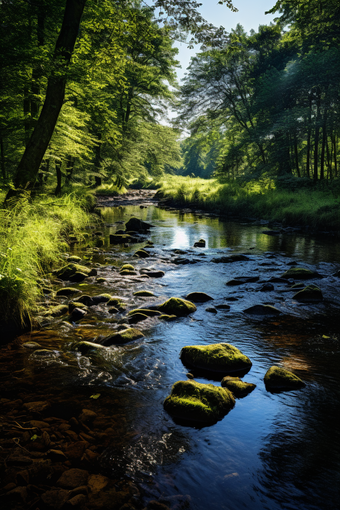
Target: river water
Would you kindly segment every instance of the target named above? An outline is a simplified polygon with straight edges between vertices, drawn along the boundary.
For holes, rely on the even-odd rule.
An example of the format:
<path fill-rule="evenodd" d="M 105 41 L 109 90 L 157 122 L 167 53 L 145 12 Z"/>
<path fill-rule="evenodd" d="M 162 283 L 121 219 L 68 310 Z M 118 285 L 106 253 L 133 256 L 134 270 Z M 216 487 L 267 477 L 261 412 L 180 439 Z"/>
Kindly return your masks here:
<path fill-rule="evenodd" d="M 142 259 L 135 258 L 136 245 L 125 248 L 108 246 L 94 254 L 93 260 L 104 264 L 97 273 L 106 280 L 100 284 L 95 281 L 78 287 L 87 293 L 106 292 L 126 298 L 127 310 L 160 302 L 172 296 L 183 297 L 194 290 L 208 293 L 214 300 L 197 306 L 197 311 L 190 316 L 166 323 L 151 319 L 137 325 L 144 333 L 144 338 L 133 343 L 108 349 L 109 353 L 94 359 L 72 354 L 72 341 L 86 330 L 89 339 L 100 331 L 114 328 L 102 307 L 94 311 L 99 323 L 68 326 L 61 320 L 53 327 L 63 333 L 70 369 L 63 373 L 63 385 L 86 385 L 109 390 L 123 403 L 122 418 L 132 439 L 121 448 L 109 447 L 103 454 L 103 466 L 108 470 L 120 469 L 140 485 L 146 500 L 157 499 L 174 508 L 222 510 L 263 509 L 335 510 L 340 507 L 340 370 L 339 277 L 333 276 L 340 268 L 340 243 L 332 239 L 307 237 L 296 233 L 273 235 L 263 233 L 268 227 L 254 223 L 236 223 L 209 216 L 168 211 L 152 206 L 146 208 L 128 207 L 102 209 L 106 236 L 122 227 L 130 217 L 136 216 L 152 224 L 148 239 L 154 244 L 148 248 L 151 258 Z M 225 341 L 237 347 L 252 360 L 252 368 L 242 379 L 257 386 L 246 398 L 236 400 L 236 406 L 216 425 L 199 428 L 179 425 L 163 410 L 163 402 L 177 380 L 186 380 L 187 370 L 179 359 L 180 349 L 186 345 L 203 345 Z M 312 305 L 300 304 L 293 299 L 294 292 L 289 284 L 275 283 L 272 292 L 260 291 L 265 282 L 284 273 L 295 261 L 299 266 L 316 270 L 324 278 L 308 281 L 318 285 L 323 292 L 324 302 Z M 303 389 L 279 393 L 267 392 L 263 380 L 265 373 L 274 364 L 291 370 L 307 384 Z M 164 277 L 144 279 L 141 275 L 119 278 L 112 268 L 130 262 L 138 271 L 146 267 L 165 271 Z M 258 303 L 274 305 L 283 314 L 275 318 L 247 316 L 243 310 Z M 215 263 L 212 259 L 236 253 L 246 254 L 250 260 L 231 263 Z M 259 276 L 259 281 L 236 286 L 225 285 L 237 276 Z M 133 293 L 141 289 L 153 291 L 155 298 L 136 298 Z M 202 238 L 206 241 L 206 248 L 193 248 L 195 242 Z M 199 377 L 197 382 L 221 383 Z M 219 304 L 230 304 L 230 310 L 219 308 Z"/>

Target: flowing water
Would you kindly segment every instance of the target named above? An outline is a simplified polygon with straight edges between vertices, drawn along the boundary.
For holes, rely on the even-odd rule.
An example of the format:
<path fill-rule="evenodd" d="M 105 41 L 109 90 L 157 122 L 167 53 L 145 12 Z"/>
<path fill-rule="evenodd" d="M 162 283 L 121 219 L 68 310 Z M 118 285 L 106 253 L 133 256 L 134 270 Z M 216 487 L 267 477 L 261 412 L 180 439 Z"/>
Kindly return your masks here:
<path fill-rule="evenodd" d="M 117 325 L 108 316 L 103 304 L 93 311 L 93 320 L 71 325 L 61 320 L 55 321 L 50 338 L 44 345 L 50 348 L 49 357 L 30 354 L 26 361 L 30 369 L 48 374 L 49 384 L 64 386 L 87 386 L 111 392 L 122 404 L 115 419 L 124 423 L 131 439 L 123 445 L 110 447 L 101 455 L 105 470 L 118 469 L 141 485 L 145 500 L 157 498 L 174 508 L 197 510 L 271 509 L 334 510 L 340 507 L 340 394 L 339 390 L 340 336 L 340 280 L 335 274 L 340 268 L 340 243 L 332 239 L 318 239 L 297 234 L 266 235 L 264 225 L 249 223 L 242 224 L 224 221 L 216 217 L 170 212 L 152 206 L 147 208 L 125 207 L 103 209 L 106 236 L 115 232 L 133 215 L 153 224 L 148 237 L 154 245 L 148 249 L 152 257 L 143 260 L 133 257 L 137 245 L 124 248 L 108 246 L 95 254 L 93 260 L 104 264 L 97 273 L 106 279 L 100 284 L 95 280 L 78 287 L 86 293 L 108 292 L 126 299 L 127 310 L 160 302 L 172 296 L 184 297 L 192 291 L 204 291 L 215 299 L 199 306 L 191 316 L 164 323 L 151 318 L 135 326 L 143 330 L 144 338 L 133 343 L 108 349 L 105 354 L 95 357 L 80 356 L 72 350 L 72 342 L 80 338 L 91 339 Z M 251 359 L 252 367 L 243 380 L 256 384 L 255 390 L 244 399 L 237 399 L 235 407 L 215 425 L 204 427 L 189 427 L 176 424 L 163 408 L 163 402 L 175 381 L 186 380 L 187 370 L 179 359 L 180 350 L 185 345 L 217 343 L 226 342 L 233 344 Z M 287 284 L 275 283 L 273 292 L 260 291 L 264 282 L 281 275 L 293 262 L 319 272 L 324 278 L 313 281 L 321 288 L 324 298 L 322 303 L 312 305 L 300 304 L 293 300 L 294 291 Z M 267 392 L 263 380 L 265 373 L 273 365 L 283 366 L 301 377 L 306 384 L 304 389 L 279 393 Z M 163 278 L 144 278 L 140 275 L 121 278 L 111 268 L 127 262 L 133 264 L 137 270 L 146 267 L 165 271 Z M 274 318 L 249 317 L 243 312 L 246 308 L 259 303 L 275 305 L 283 314 Z M 211 260 L 235 253 L 246 254 L 250 260 L 231 263 L 216 263 Z M 226 286 L 228 281 L 238 276 L 259 276 L 259 281 L 236 286 Z M 152 290 L 156 298 L 136 298 L 132 293 L 142 289 Z M 192 248 L 201 237 L 206 241 L 206 248 Z M 30 338 L 41 343 L 44 332 Z M 230 310 L 217 308 L 224 303 L 230 304 Z M 220 383 L 198 377 L 199 382 Z"/>

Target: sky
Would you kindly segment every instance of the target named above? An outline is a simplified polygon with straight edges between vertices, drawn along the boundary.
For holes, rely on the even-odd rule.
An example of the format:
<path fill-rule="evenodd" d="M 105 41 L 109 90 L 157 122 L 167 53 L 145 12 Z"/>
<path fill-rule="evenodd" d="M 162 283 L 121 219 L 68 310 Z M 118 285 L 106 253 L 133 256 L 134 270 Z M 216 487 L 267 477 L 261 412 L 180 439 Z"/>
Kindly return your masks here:
<path fill-rule="evenodd" d="M 238 23 L 242 25 L 245 31 L 249 33 L 251 29 L 257 30 L 259 25 L 268 25 L 274 19 L 274 15 L 265 15 L 265 12 L 271 9 L 275 4 L 277 0 L 234 0 L 233 3 L 239 12 L 234 13 L 224 5 L 219 5 L 217 0 L 199 0 L 202 5 L 199 9 L 205 19 L 211 23 L 218 27 L 223 26 L 227 32 L 236 27 Z M 182 67 L 176 70 L 179 82 L 183 77 L 186 69 L 190 62 L 190 58 L 196 54 L 199 50 L 199 46 L 192 50 L 188 50 L 186 43 L 179 43 L 175 44 L 179 50 L 177 57 Z"/>

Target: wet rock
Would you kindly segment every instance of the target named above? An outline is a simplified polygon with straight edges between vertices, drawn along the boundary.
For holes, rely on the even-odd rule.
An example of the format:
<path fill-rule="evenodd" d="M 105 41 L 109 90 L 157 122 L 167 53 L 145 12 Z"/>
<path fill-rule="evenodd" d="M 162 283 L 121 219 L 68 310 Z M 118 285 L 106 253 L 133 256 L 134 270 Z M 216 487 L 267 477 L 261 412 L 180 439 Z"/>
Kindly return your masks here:
<path fill-rule="evenodd" d="M 76 301 L 71 301 L 73 302 L 69 302 L 68 307 L 70 313 L 72 313 L 72 312 L 75 308 L 79 308 L 85 311 L 87 311 L 87 306 L 84 304 L 80 302 Z"/>
<path fill-rule="evenodd" d="M 315 285 L 309 285 L 296 293 L 293 297 L 293 299 L 303 303 L 318 303 L 322 301 L 323 299 L 322 290 L 321 292 L 320 288 Z"/>
<path fill-rule="evenodd" d="M 210 313 L 218 314 L 217 313 L 217 312 L 216 308 L 212 307 L 207 307 L 205 310 Z"/>
<path fill-rule="evenodd" d="M 129 311 L 128 315 L 143 314 L 147 316 L 147 317 L 160 316 L 161 314 L 161 312 L 157 310 L 153 309 L 145 309 L 141 308 L 143 309 L 134 309 L 130 311 Z"/>
<path fill-rule="evenodd" d="M 94 304 L 94 302 L 92 297 L 88 295 L 83 295 L 78 298 L 77 297 L 77 302 L 81 303 L 87 306 L 93 306 Z"/>
<path fill-rule="evenodd" d="M 233 394 L 237 398 L 242 398 L 249 394 L 255 389 L 256 385 L 251 383 L 247 383 L 241 380 L 239 377 L 225 376 L 221 382 L 221 386 L 229 389 Z"/>
<path fill-rule="evenodd" d="M 119 234 L 115 233 L 117 234 L 112 234 L 109 236 L 110 244 L 117 245 L 121 245 L 134 243 L 138 241 L 137 238 L 134 237 L 128 234 Z"/>
<path fill-rule="evenodd" d="M 140 232 L 145 232 L 149 230 L 154 226 L 137 218 L 134 217 L 129 219 L 129 221 L 125 224 L 126 230 L 130 230 Z"/>
<path fill-rule="evenodd" d="M 164 322 L 169 322 L 174 320 L 178 318 L 176 317 L 178 316 L 174 315 L 163 314 L 159 316 L 158 319 L 161 320 L 166 321 Z"/>
<path fill-rule="evenodd" d="M 252 365 L 251 360 L 238 349 L 230 344 L 226 343 L 222 343 L 218 344 L 187 346 L 183 347 L 180 354 L 180 358 L 185 366 L 217 373 L 226 374 L 242 371 L 248 371 Z"/>
<path fill-rule="evenodd" d="M 259 304 L 260 305 L 255 305 L 243 311 L 250 315 L 270 316 L 273 316 L 280 315 L 282 312 L 273 306 L 269 305 L 265 305 Z"/>
<path fill-rule="evenodd" d="M 135 324 L 139 322 L 143 321 L 149 318 L 148 316 L 142 313 L 136 312 L 128 318 L 129 325 L 130 324 Z"/>
<path fill-rule="evenodd" d="M 62 280 L 69 280 L 77 274 L 85 275 L 86 277 L 90 276 L 94 276 L 98 273 L 95 269 L 91 269 L 85 266 L 73 263 L 70 263 L 55 271 L 53 273 L 56 277 Z M 78 280 L 74 280 L 72 281 L 76 281 Z"/>
<path fill-rule="evenodd" d="M 232 286 L 241 285 L 247 283 L 251 283 L 256 282 L 259 280 L 259 276 L 253 276 L 249 277 L 243 276 L 239 276 L 241 277 L 236 277 L 225 284 L 228 286 Z"/>
<path fill-rule="evenodd" d="M 147 251 L 143 249 L 140 249 L 135 252 L 134 256 L 136 256 L 140 258 L 146 258 L 150 257 L 150 255 Z"/>
<path fill-rule="evenodd" d="M 79 420 L 84 423 L 92 423 L 97 417 L 97 413 L 94 412 L 94 411 L 87 409 L 82 409 L 82 411 L 80 415 L 79 416 Z"/>
<path fill-rule="evenodd" d="M 200 240 L 194 243 L 194 247 L 205 247 L 206 245 L 206 241 L 204 239 L 200 239 Z"/>
<path fill-rule="evenodd" d="M 67 507 L 70 508 L 84 508 L 84 506 L 87 501 L 87 497 L 83 494 L 79 494 L 71 498 L 67 501 Z"/>
<path fill-rule="evenodd" d="M 280 277 L 290 279 L 288 278 L 299 279 L 321 278 L 323 277 L 318 273 L 309 269 L 298 267 L 291 267 L 291 268 L 284 273 Z"/>
<path fill-rule="evenodd" d="M 297 389 L 304 387 L 305 383 L 301 379 L 291 372 L 285 369 L 276 366 L 272 366 L 265 375 L 264 380 L 267 391 L 281 391 Z"/>
<path fill-rule="evenodd" d="M 231 305 L 227 304 L 222 303 L 222 304 L 215 305 L 215 308 L 219 310 L 219 309 L 224 310 L 230 311 L 228 310 L 230 310 L 230 306 Z"/>
<path fill-rule="evenodd" d="M 23 403 L 23 408 L 34 414 L 40 414 L 50 408 L 50 403 L 46 401 L 35 401 L 31 402 L 28 402 L 24 404 Z"/>
<path fill-rule="evenodd" d="M 259 290 L 261 292 L 267 292 L 274 291 L 274 286 L 273 284 L 268 282 L 269 283 L 265 283 Z"/>
<path fill-rule="evenodd" d="M 68 313 L 68 306 L 63 304 L 59 305 L 57 305 L 50 308 L 46 311 L 44 315 L 50 315 L 53 317 L 59 317 Z"/>
<path fill-rule="evenodd" d="M 81 290 L 70 287 L 65 287 L 57 290 L 56 293 L 57 296 L 73 296 L 77 294 L 81 294 Z"/>
<path fill-rule="evenodd" d="M 92 297 L 92 301 L 93 305 L 96 305 L 102 303 L 109 303 L 112 298 L 112 296 L 111 295 L 107 293 L 102 293 L 104 294 L 97 295 Z"/>
<path fill-rule="evenodd" d="M 144 270 L 143 273 L 144 274 L 151 278 L 160 278 L 164 276 L 165 274 L 165 272 L 161 270 Z"/>
<path fill-rule="evenodd" d="M 76 322 L 82 319 L 86 316 L 87 313 L 86 310 L 77 307 L 75 308 L 74 308 L 69 318 L 70 322 Z"/>
<path fill-rule="evenodd" d="M 82 353 L 80 354 L 86 355 L 92 353 L 100 352 L 103 349 L 105 349 L 104 345 L 97 343 L 86 341 L 80 341 L 74 345 L 74 350 L 75 350 Z"/>
<path fill-rule="evenodd" d="M 213 299 L 211 296 L 203 292 L 190 292 L 186 297 L 186 299 L 195 303 L 204 302 L 206 302 Z"/>
<path fill-rule="evenodd" d="M 126 264 L 122 265 L 119 272 L 121 273 L 123 271 L 135 271 L 135 267 L 131 264 Z"/>
<path fill-rule="evenodd" d="M 89 490 L 94 494 L 98 493 L 104 489 L 108 484 L 109 483 L 109 479 L 107 477 L 100 474 L 91 474 L 89 477 L 88 482 Z"/>
<path fill-rule="evenodd" d="M 189 379 L 188 381 L 179 381 L 174 384 L 172 388 L 171 393 L 164 401 L 164 408 L 169 414 L 175 418 L 193 423 L 210 424 L 214 423 L 223 418 L 228 411 L 234 406 L 235 402 L 234 398 L 229 390 L 209 384 L 198 383 Z"/>
<path fill-rule="evenodd" d="M 224 256 L 212 259 L 212 262 L 217 263 L 230 263 L 242 261 L 248 261 L 251 259 L 245 255 L 241 254 L 234 254 L 229 256 Z"/>
<path fill-rule="evenodd" d="M 143 333 L 137 329 L 133 328 L 127 328 L 116 333 L 108 336 L 101 340 L 101 344 L 105 346 L 124 344 L 144 337 Z"/>
<path fill-rule="evenodd" d="M 155 297 L 155 294 L 153 292 L 146 290 L 141 290 L 134 292 L 133 295 L 139 297 Z"/>
<path fill-rule="evenodd" d="M 57 486 L 68 489 L 73 489 L 80 486 L 87 485 L 89 475 L 88 471 L 82 469 L 76 468 L 72 468 L 65 471 L 57 481 Z"/>
<path fill-rule="evenodd" d="M 69 491 L 64 489 L 51 489 L 42 494 L 41 499 L 44 505 L 44 508 L 47 508 L 49 510 L 60 510 L 64 505 L 68 498 Z"/>
<path fill-rule="evenodd" d="M 156 308 L 166 314 L 171 315 L 182 316 L 186 316 L 196 311 L 197 309 L 195 305 L 190 301 L 175 297 L 172 297 Z"/>

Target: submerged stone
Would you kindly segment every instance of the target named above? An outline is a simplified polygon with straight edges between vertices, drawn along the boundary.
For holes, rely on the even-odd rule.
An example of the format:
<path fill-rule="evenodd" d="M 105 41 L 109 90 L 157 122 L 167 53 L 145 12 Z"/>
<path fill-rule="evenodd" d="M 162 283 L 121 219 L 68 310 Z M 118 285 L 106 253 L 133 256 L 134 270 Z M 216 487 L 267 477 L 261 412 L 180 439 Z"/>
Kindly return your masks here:
<path fill-rule="evenodd" d="M 317 303 L 322 301 L 323 299 L 322 291 L 315 285 L 309 285 L 296 293 L 293 297 L 294 300 L 305 303 Z"/>
<path fill-rule="evenodd" d="M 133 217 L 125 224 L 126 230 L 131 231 L 144 232 L 150 229 L 150 228 L 154 226 L 141 220 L 137 218 Z"/>
<path fill-rule="evenodd" d="M 251 283 L 256 282 L 259 280 L 259 276 L 254 276 L 248 277 L 245 276 L 241 277 L 237 277 L 231 280 L 226 283 L 227 286 L 232 286 L 241 285 L 247 283 Z"/>
<path fill-rule="evenodd" d="M 239 377 L 225 376 L 221 382 L 221 386 L 229 389 L 233 394 L 237 398 L 242 398 L 249 394 L 255 389 L 256 385 L 251 383 L 247 383 L 241 380 Z"/>
<path fill-rule="evenodd" d="M 281 277 L 283 278 L 306 279 L 318 277 L 319 278 L 323 278 L 320 274 L 309 269 L 298 267 L 292 267 L 284 273 L 283 273 Z"/>
<path fill-rule="evenodd" d="M 224 256 L 212 259 L 212 262 L 217 263 L 230 263 L 242 261 L 249 261 L 250 259 L 246 255 L 240 254 L 235 254 L 228 256 Z"/>
<path fill-rule="evenodd" d="M 166 301 L 162 304 L 157 307 L 160 311 L 166 314 L 171 315 L 182 316 L 186 316 L 196 311 L 197 309 L 195 305 L 190 301 L 175 297 L 172 297 Z"/>
<path fill-rule="evenodd" d="M 174 384 L 172 388 L 171 393 L 164 401 L 164 408 L 169 414 L 175 418 L 196 424 L 212 424 L 223 418 L 234 405 L 235 401 L 233 396 L 229 390 L 209 384 L 198 383 L 189 379 L 188 381 L 179 381 Z"/>
<path fill-rule="evenodd" d="M 249 370 L 252 365 L 252 361 L 238 349 L 232 345 L 227 343 L 219 343 L 219 344 L 187 346 L 183 347 L 180 354 L 180 358 L 185 366 L 212 372 L 217 373 L 225 374 L 242 371 Z"/>
<path fill-rule="evenodd" d="M 194 302 L 206 302 L 213 299 L 211 296 L 203 292 L 190 292 L 186 297 L 187 300 Z"/>
<path fill-rule="evenodd" d="M 127 328 L 116 333 L 108 336 L 104 338 L 101 342 L 102 345 L 107 346 L 121 344 L 125 344 L 131 341 L 133 341 L 144 337 L 143 333 L 137 329 L 133 328 Z"/>
<path fill-rule="evenodd" d="M 282 312 L 273 306 L 269 305 L 265 305 L 259 304 L 261 305 L 255 305 L 243 311 L 246 313 L 252 315 L 270 316 L 280 315 Z"/>
<path fill-rule="evenodd" d="M 264 380 L 267 391 L 281 391 L 298 389 L 304 387 L 305 383 L 297 376 L 291 372 L 283 368 L 275 366 L 272 366 L 265 375 Z"/>

